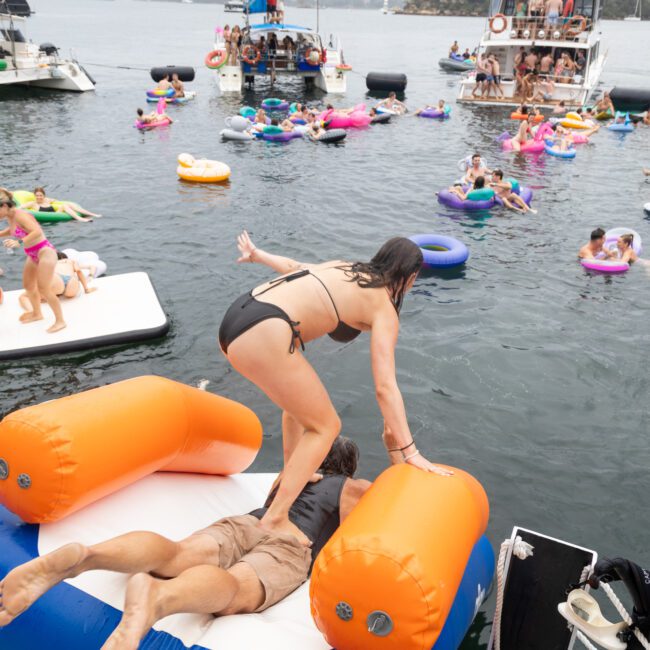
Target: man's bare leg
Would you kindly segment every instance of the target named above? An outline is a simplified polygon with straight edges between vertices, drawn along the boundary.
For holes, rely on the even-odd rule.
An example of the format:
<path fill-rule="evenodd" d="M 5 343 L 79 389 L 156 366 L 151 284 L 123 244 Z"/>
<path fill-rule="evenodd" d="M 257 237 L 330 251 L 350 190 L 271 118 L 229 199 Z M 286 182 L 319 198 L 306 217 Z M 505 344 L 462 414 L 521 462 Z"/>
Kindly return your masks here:
<path fill-rule="evenodd" d="M 63 580 L 75 577 L 86 571 L 100 569 L 125 573 L 152 572 L 165 577 L 173 577 L 193 565 L 213 563 L 218 564 L 219 546 L 210 535 L 195 535 L 181 542 L 173 542 L 159 535 L 149 532 L 132 532 L 90 547 L 75 543 L 66 545 L 44 556 L 37 558 L 15 568 L 0 583 L 0 627 L 7 625 L 51 588 Z"/>

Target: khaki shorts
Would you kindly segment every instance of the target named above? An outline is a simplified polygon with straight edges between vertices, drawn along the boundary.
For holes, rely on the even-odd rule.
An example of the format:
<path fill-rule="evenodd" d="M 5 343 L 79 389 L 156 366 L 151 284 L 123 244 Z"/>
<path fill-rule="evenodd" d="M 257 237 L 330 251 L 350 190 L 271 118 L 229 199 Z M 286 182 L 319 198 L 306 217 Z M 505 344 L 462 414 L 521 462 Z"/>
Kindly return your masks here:
<path fill-rule="evenodd" d="M 240 562 L 244 562 L 252 568 L 263 586 L 265 591 L 264 602 L 255 612 L 262 611 L 281 600 L 296 589 L 307 580 L 311 563 L 311 550 L 289 534 L 272 534 L 259 527 L 259 520 L 251 515 L 241 515 L 222 519 L 209 527 L 196 531 L 193 535 L 208 534 L 220 545 L 219 566 L 226 570 Z"/>

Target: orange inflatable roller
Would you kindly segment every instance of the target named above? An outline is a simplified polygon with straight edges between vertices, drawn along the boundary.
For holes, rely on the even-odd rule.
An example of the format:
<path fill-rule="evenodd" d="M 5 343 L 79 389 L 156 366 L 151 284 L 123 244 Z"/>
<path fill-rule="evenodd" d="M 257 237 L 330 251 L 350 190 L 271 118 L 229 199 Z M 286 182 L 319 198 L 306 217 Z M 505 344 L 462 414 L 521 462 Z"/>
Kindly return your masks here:
<path fill-rule="evenodd" d="M 155 471 L 190 472 L 227 475 L 243 471 L 252 463 L 262 443 L 262 429 L 260 421 L 252 411 L 239 403 L 161 377 L 143 376 L 15 411 L 0 422 L 0 503 L 29 523 L 43 523 L 55 521 Z"/>
<path fill-rule="evenodd" d="M 319 554 L 315 563 L 310 584 L 311 607 L 314 620 L 330 645 L 338 650 L 431 650 L 445 623 L 473 548 L 486 529 L 489 513 L 487 497 L 481 485 L 466 472 L 453 468 L 454 476 L 446 477 L 426 472 L 401 463 L 386 470 L 377 480 Z"/>

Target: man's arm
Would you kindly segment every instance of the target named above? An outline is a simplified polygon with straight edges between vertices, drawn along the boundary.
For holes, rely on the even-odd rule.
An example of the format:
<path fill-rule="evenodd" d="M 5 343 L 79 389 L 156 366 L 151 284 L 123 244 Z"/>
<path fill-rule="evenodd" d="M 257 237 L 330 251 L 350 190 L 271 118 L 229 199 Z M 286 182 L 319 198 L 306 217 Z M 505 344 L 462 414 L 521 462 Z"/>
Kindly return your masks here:
<path fill-rule="evenodd" d="M 340 521 L 343 522 L 357 504 L 361 498 L 371 486 L 371 482 L 364 479 L 347 479 L 343 487 L 339 503 L 340 517 Z"/>

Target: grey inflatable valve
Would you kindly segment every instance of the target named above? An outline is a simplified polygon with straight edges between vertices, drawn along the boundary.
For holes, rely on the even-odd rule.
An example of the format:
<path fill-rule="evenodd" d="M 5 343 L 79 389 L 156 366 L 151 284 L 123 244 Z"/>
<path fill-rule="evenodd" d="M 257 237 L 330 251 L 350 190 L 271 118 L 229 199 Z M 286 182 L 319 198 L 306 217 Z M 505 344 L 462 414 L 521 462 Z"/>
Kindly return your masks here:
<path fill-rule="evenodd" d="M 26 489 L 30 487 L 32 483 L 31 478 L 28 474 L 24 473 L 23 473 L 19 475 L 17 481 L 20 488 Z"/>
<path fill-rule="evenodd" d="M 9 468 L 8 463 L 4 459 L 0 458 L 0 480 L 4 480 L 8 478 L 9 474 Z"/>
<path fill-rule="evenodd" d="M 340 619 L 344 621 L 348 621 L 352 619 L 353 615 L 353 611 L 351 606 L 347 603 L 341 600 L 336 606 L 335 610 L 337 615 Z"/>
<path fill-rule="evenodd" d="M 392 631 L 394 626 L 391 617 L 383 611 L 378 610 L 371 613 L 367 618 L 367 622 L 368 632 L 376 636 L 383 637 L 389 635 Z"/>

